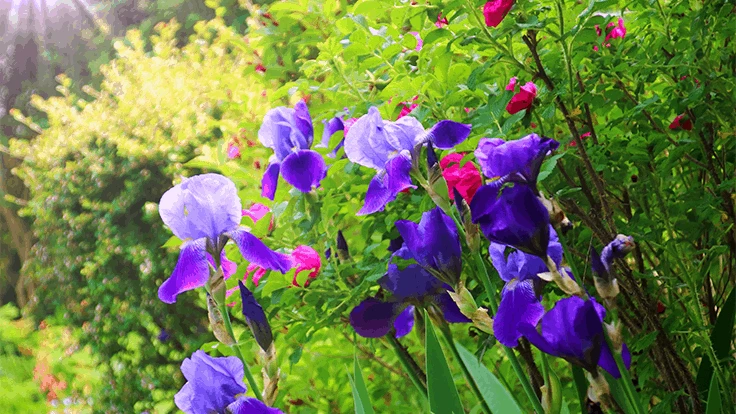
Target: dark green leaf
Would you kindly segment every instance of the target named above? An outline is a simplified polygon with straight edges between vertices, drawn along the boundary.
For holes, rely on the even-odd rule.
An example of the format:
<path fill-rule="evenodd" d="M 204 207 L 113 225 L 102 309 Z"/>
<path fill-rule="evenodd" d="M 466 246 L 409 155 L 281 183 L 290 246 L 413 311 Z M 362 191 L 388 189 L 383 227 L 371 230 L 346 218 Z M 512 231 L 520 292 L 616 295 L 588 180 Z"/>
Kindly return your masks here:
<path fill-rule="evenodd" d="M 437 339 L 434 328 L 428 316 L 425 311 L 426 335 L 426 360 L 428 389 L 430 409 L 434 414 L 461 414 L 465 413 L 453 379 L 453 377 L 444 354 Z"/>
<path fill-rule="evenodd" d="M 463 363 L 470 373 L 473 378 L 485 401 L 493 413 L 504 414 L 522 413 L 522 411 L 513 397 L 509 392 L 501 383 L 496 376 L 480 363 L 472 353 L 456 342 L 456 346 Z"/>

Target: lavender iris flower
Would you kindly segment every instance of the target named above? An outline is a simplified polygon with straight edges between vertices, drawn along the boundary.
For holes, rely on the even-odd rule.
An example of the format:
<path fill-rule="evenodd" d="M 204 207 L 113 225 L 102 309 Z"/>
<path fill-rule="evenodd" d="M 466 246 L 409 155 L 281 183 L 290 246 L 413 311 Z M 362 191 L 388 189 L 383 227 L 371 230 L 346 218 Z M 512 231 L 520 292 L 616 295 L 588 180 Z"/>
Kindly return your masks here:
<path fill-rule="evenodd" d="M 220 257 L 223 273 L 227 277 L 234 272 L 234 264 L 226 260 L 222 260 L 224 253 L 223 248 L 228 239 L 234 241 L 244 258 L 250 262 L 267 269 L 279 270 L 284 274 L 292 267 L 288 256 L 272 251 L 257 238 L 239 226 L 242 215 L 242 207 L 235 184 L 229 179 L 219 174 L 203 174 L 186 179 L 166 192 L 161 199 L 158 211 L 163 221 L 177 237 L 183 240 L 178 261 L 171 275 L 161 286 L 158 293 L 160 299 L 166 303 L 175 303 L 177 294 L 206 285 L 210 274 L 210 267 L 215 267 L 214 257 Z"/>
<path fill-rule="evenodd" d="M 375 169 L 377 173 L 369 185 L 364 206 L 357 214 L 361 215 L 370 214 L 384 209 L 387 204 L 395 199 L 398 193 L 408 188 L 415 188 L 411 180 L 412 161 L 416 159 L 417 147 L 431 141 L 436 148 L 449 149 L 464 141 L 470 133 L 470 126 L 447 120 L 440 121 L 427 131 L 416 118 L 405 116 L 394 122 L 383 120 L 377 108 L 371 107 L 367 114 L 358 119 L 350 128 L 345 139 L 345 152 L 349 160 L 363 166 Z"/>
<path fill-rule="evenodd" d="M 344 119 L 340 117 L 335 117 L 327 121 L 323 121 L 324 125 L 323 135 L 321 143 L 317 144 L 317 147 L 322 148 L 328 148 L 330 138 L 339 131 L 344 131 L 345 135 L 353 123 L 358 120 L 355 118 Z M 344 146 L 345 139 L 344 137 L 328 155 L 328 157 L 335 158 L 339 149 Z"/>
<path fill-rule="evenodd" d="M 238 281 L 242 304 L 243 307 L 242 312 L 245 317 L 247 324 L 251 330 L 258 344 L 265 351 L 267 352 L 273 341 L 273 336 L 272 331 L 262 307 L 256 300 L 252 292 L 243 285 L 242 281 Z"/>
<path fill-rule="evenodd" d="M 471 321 L 463 315 L 448 293 L 449 286 L 443 283 L 417 264 L 411 264 L 401 271 L 396 264 L 389 264 L 388 273 L 379 280 L 379 284 L 392 296 L 386 301 L 375 298 L 369 298 L 363 301 L 350 312 L 350 323 L 358 334 L 363 337 L 372 338 L 382 337 L 395 329 L 395 334 L 397 338 L 407 335 L 413 329 L 415 306 L 437 306 L 442 312 L 447 321 L 453 323 L 466 323 Z"/>
<path fill-rule="evenodd" d="M 278 107 L 271 110 L 266 114 L 258 134 L 259 141 L 265 146 L 274 150 L 274 154 L 271 159 L 262 179 L 262 196 L 273 200 L 277 187 L 279 175 L 283 175 L 284 180 L 304 193 L 311 191 L 312 187 L 319 186 L 321 181 L 326 175 L 327 167 L 321 155 L 310 149 L 312 145 L 314 132 L 311 117 L 305 103 L 301 101 L 296 104 L 294 108 Z"/>
<path fill-rule="evenodd" d="M 476 150 L 475 154 L 484 175 L 490 178 L 498 177 L 504 182 L 516 182 L 530 185 L 536 194 L 536 182 L 544 158 L 559 147 L 559 143 L 551 138 L 541 137 L 536 134 L 531 134 L 523 138 L 509 142 L 498 138 L 489 139 L 485 138 L 480 141 Z"/>
<path fill-rule="evenodd" d="M 544 313 L 540 292 L 545 283 L 536 275 L 548 271 L 545 262 L 539 257 L 516 250 L 506 255 L 506 250 L 509 246 L 491 242 L 489 249 L 490 258 L 499 275 L 506 283 L 501 293 L 501 300 L 493 321 L 494 333 L 499 342 L 510 347 L 517 346 L 518 340 L 522 335 L 519 330 L 519 326 L 523 324 L 536 325 Z M 561 265 L 563 254 L 563 250 L 556 233 L 550 226 L 550 239 L 547 251 L 557 266 Z"/>
<path fill-rule="evenodd" d="M 237 395 L 246 393 L 247 388 L 243 381 L 244 369 L 242 362 L 236 357 L 222 357 L 214 358 L 199 349 L 193 353 L 191 357 L 184 360 L 180 368 L 188 381 L 174 397 L 176 407 L 188 414 L 210 414 L 214 413 L 223 414 L 227 413 L 272 414 L 279 414 L 280 410 L 268 407 L 256 399 Z"/>
<path fill-rule="evenodd" d="M 456 226 L 453 220 L 438 207 L 423 214 L 419 223 L 406 220 L 399 220 L 395 224 L 411 257 L 422 267 L 440 280 L 451 285 L 455 285 L 459 279 L 462 271 L 462 250 Z"/>
<path fill-rule="evenodd" d="M 551 355 L 563 358 L 593 373 L 597 372 L 598 365 L 616 378 L 620 378 L 620 372 L 617 367 L 612 353 L 605 341 L 602 322 L 606 313 L 605 308 L 593 299 L 585 300 L 576 296 L 560 299 L 552 309 L 545 313 L 540 322 L 540 333 L 533 324 L 523 324 L 519 326 L 520 332 L 541 351 Z M 624 345 L 622 355 L 626 366 L 630 366 L 630 354 Z"/>

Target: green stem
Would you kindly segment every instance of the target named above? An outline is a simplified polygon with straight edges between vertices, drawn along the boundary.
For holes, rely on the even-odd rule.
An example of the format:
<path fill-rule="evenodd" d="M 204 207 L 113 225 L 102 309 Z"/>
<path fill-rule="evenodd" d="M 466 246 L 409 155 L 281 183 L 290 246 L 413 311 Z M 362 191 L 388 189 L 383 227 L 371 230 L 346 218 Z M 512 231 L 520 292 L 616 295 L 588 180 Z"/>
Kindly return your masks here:
<path fill-rule="evenodd" d="M 635 412 L 635 414 L 643 414 L 647 412 L 641 405 L 641 401 L 638 397 L 630 377 L 629 372 L 624 363 L 620 353 L 615 348 L 608 334 L 607 329 L 603 329 L 605 338 L 608 345 L 614 358 L 621 375 L 620 383 L 623 383 L 623 388 L 630 406 Z"/>
<path fill-rule="evenodd" d="M 246 378 L 253 392 L 258 400 L 263 400 L 261 393 L 248 365 L 245 360 L 240 348 L 237 343 L 230 346 L 238 358 L 242 361 Z M 226 330 L 233 339 L 235 338 L 232 327 L 228 310 L 226 304 L 221 304 L 219 307 L 222 314 Z"/>
<path fill-rule="evenodd" d="M 488 406 L 473 377 L 465 365 L 458 351 L 449 328 L 445 322 L 439 328 L 449 348 L 450 348 L 455 359 L 461 367 L 466 380 L 469 384 L 471 389 L 481 404 L 483 412 L 491 414 L 491 410 Z"/>
<path fill-rule="evenodd" d="M 385 337 L 394 350 L 402 366 L 409 377 L 422 396 L 426 399 L 428 395 L 428 392 L 425 383 L 422 379 L 417 371 L 419 368 L 414 361 L 409 359 L 410 357 L 406 352 L 406 351 L 393 335 L 390 334 Z"/>

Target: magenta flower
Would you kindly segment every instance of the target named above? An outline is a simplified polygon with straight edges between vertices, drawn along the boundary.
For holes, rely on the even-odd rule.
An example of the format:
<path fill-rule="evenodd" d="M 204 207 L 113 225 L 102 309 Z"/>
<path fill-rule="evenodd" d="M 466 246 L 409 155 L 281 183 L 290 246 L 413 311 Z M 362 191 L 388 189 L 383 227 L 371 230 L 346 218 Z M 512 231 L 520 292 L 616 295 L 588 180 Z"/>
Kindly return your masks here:
<path fill-rule="evenodd" d="M 523 110 L 531 108 L 533 102 L 537 95 L 537 86 L 532 82 L 527 82 L 526 84 L 520 87 L 520 91 L 514 95 L 506 107 L 507 112 L 513 115 Z M 509 85 L 511 85 L 510 81 Z"/>
<path fill-rule="evenodd" d="M 259 203 L 254 203 L 251 208 L 246 210 L 242 210 L 242 216 L 247 216 L 252 219 L 254 223 L 256 223 L 271 211 L 269 207 L 263 204 Z"/>
<path fill-rule="evenodd" d="M 402 108 L 397 118 L 397 121 L 403 117 L 410 114 L 414 109 L 418 107 L 418 103 L 410 103 L 417 101 L 418 97 L 419 96 L 414 96 L 411 101 L 412 102 L 405 102 L 401 104 Z"/>
<path fill-rule="evenodd" d="M 414 31 L 410 31 L 412 32 L 407 32 L 412 35 L 416 38 L 417 42 L 417 46 L 415 48 L 416 51 L 421 51 L 421 50 L 423 46 L 423 41 L 420 36 L 418 32 Z"/>
<path fill-rule="evenodd" d="M 294 286 L 300 286 L 297 281 L 298 275 L 303 271 L 310 271 L 305 282 L 305 287 L 309 285 L 310 280 L 316 278 L 320 271 L 321 267 L 321 258 L 318 252 L 310 246 L 300 245 L 295 248 L 291 255 L 292 266 L 295 270 L 294 278 L 292 282 Z"/>
<path fill-rule="evenodd" d="M 516 0 L 491 0 L 484 5 L 483 12 L 486 25 L 490 27 L 497 27 L 509 12 Z"/>
<path fill-rule="evenodd" d="M 509 82 L 506 87 L 505 90 L 510 91 L 514 91 L 517 83 L 517 77 L 513 76 L 515 77 L 510 78 Z"/>
<path fill-rule="evenodd" d="M 159 204 L 159 212 L 162 219 L 177 237 L 183 240 L 178 261 L 171 275 L 161 286 L 158 293 L 160 299 L 166 303 L 175 303 L 177 294 L 206 285 L 210 275 L 210 266 L 215 267 L 213 257 L 222 257 L 225 244 L 230 239 L 236 244 L 245 259 L 264 268 L 278 270 L 285 274 L 291 264 L 285 255 L 273 251 L 239 225 L 242 215 L 242 207 L 235 184 L 228 178 L 218 174 L 204 174 L 188 178 L 164 193 Z M 222 262 L 223 273 L 234 271 L 227 261 Z"/>
<path fill-rule="evenodd" d="M 443 28 L 443 27 L 448 25 L 449 23 L 447 19 L 447 18 L 442 16 L 442 13 L 439 13 L 437 19 L 435 23 L 435 26 L 438 28 Z"/>
<path fill-rule="evenodd" d="M 624 25 L 624 19 L 619 17 L 617 23 L 611 22 L 607 24 L 606 29 L 607 33 L 604 39 L 604 43 L 607 43 L 606 47 L 610 46 L 609 40 L 617 38 L 624 38 L 626 34 L 626 29 Z"/>
<path fill-rule="evenodd" d="M 681 114 L 676 116 L 669 126 L 669 130 L 674 130 L 683 129 L 688 131 L 692 130 L 693 126 L 692 122 L 688 117 L 687 119 L 685 114 Z"/>
<path fill-rule="evenodd" d="M 229 159 L 241 158 L 240 157 L 241 155 L 239 147 L 234 142 L 230 142 L 229 144 L 228 142 L 227 155 Z"/>
<path fill-rule="evenodd" d="M 474 195 L 482 185 L 482 179 L 480 173 L 474 163 L 470 161 L 466 162 L 461 168 L 460 163 L 464 155 L 461 153 L 451 153 L 444 157 L 440 162 L 443 176 L 447 184 L 450 200 L 454 200 L 454 189 L 458 192 L 466 202 L 470 203 Z"/>

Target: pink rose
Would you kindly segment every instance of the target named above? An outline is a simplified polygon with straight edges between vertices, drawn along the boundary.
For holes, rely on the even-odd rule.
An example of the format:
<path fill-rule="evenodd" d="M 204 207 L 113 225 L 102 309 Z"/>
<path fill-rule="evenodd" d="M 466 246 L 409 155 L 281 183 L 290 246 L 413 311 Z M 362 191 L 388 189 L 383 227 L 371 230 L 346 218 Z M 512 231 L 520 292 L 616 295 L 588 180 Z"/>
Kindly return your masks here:
<path fill-rule="evenodd" d="M 537 86 L 532 82 L 527 82 L 526 84 L 520 87 L 520 91 L 515 94 L 507 105 L 506 110 L 512 115 L 531 107 L 537 94 Z"/>
<path fill-rule="evenodd" d="M 482 181 L 480 173 L 474 163 L 469 161 L 460 167 L 460 162 L 465 154 L 461 153 L 451 153 L 441 159 L 440 165 L 443 177 L 447 183 L 450 200 L 454 200 L 454 193 L 453 188 L 456 189 L 466 202 L 470 203 L 477 190 L 482 186 Z"/>
<path fill-rule="evenodd" d="M 514 4 L 515 0 L 491 0 L 484 5 L 483 12 L 486 25 L 490 27 L 497 27 L 509 12 Z"/>

